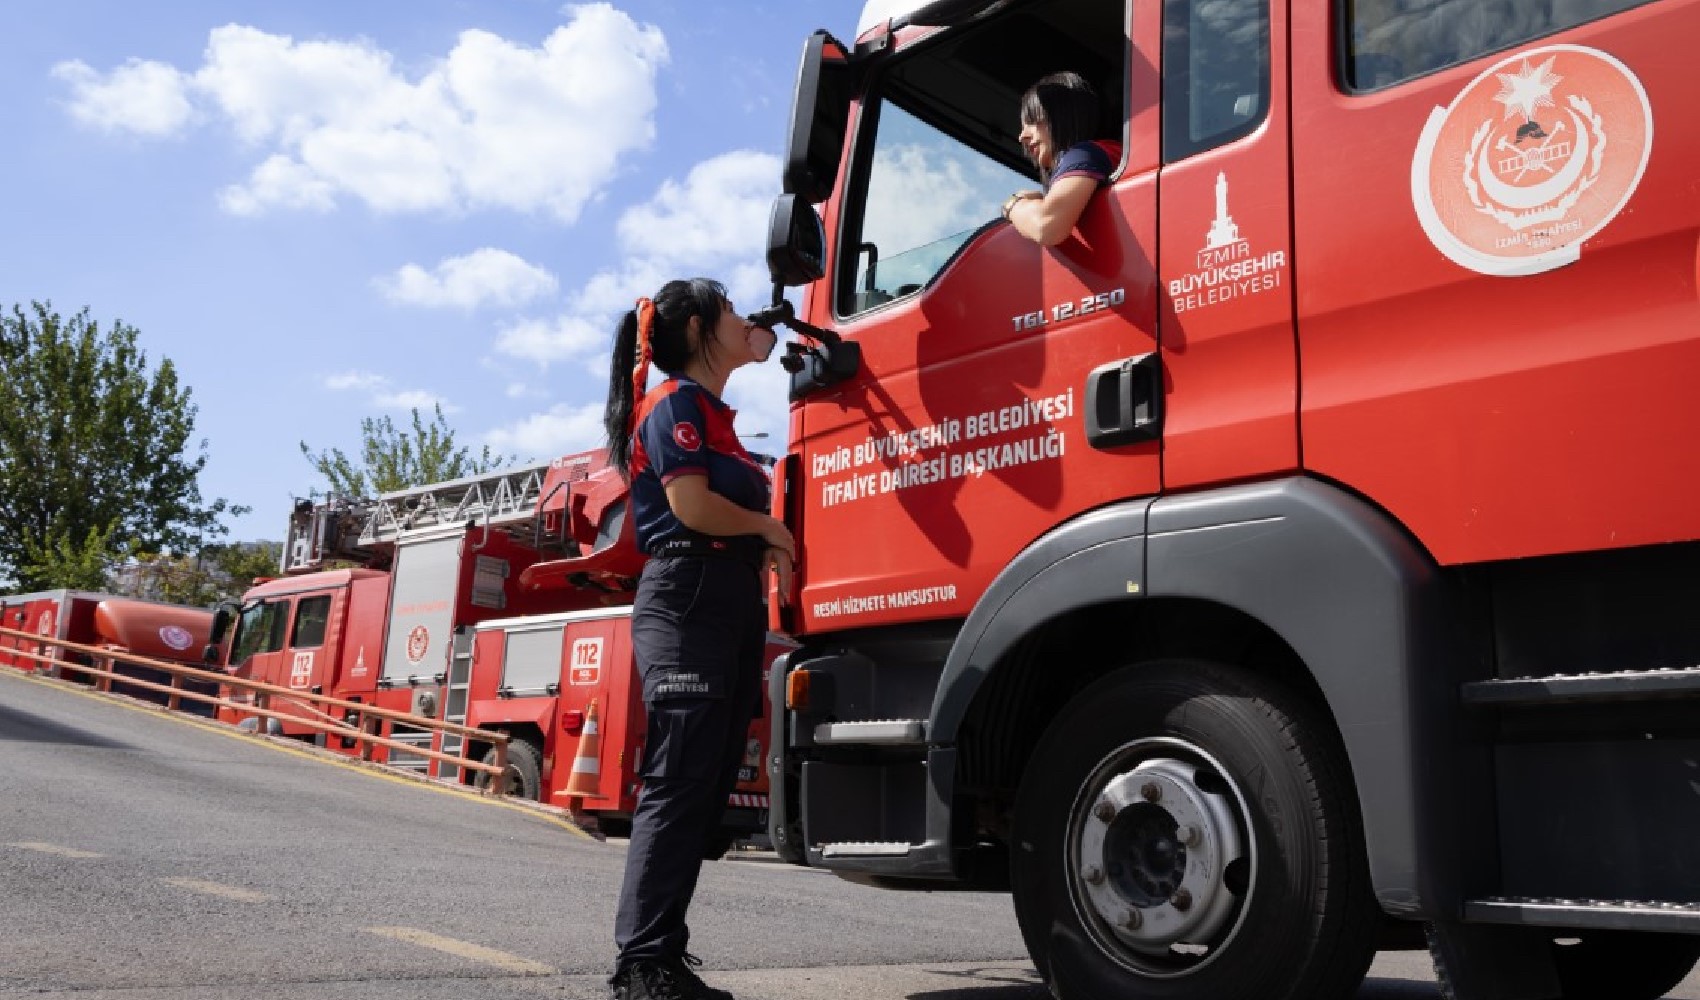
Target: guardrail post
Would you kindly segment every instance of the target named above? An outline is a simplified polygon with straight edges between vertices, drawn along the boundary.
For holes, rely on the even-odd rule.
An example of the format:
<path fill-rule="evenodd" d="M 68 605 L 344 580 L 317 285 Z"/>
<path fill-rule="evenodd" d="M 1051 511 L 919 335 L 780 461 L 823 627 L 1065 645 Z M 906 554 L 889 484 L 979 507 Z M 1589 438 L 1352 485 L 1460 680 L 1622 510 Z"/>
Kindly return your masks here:
<path fill-rule="evenodd" d="M 173 692 L 167 697 L 167 708 L 174 711 L 181 710 L 181 692 L 183 688 L 184 679 L 183 675 L 173 673 L 170 685 Z"/>
<path fill-rule="evenodd" d="M 500 769 L 490 779 L 486 786 L 487 790 L 495 797 L 499 798 L 505 795 L 508 744 L 506 740 L 494 740 L 494 766 Z"/>
<path fill-rule="evenodd" d="M 253 707 L 263 712 L 269 709 L 270 697 L 268 693 L 263 691 L 255 691 L 253 697 Z M 267 722 L 267 717 L 258 714 L 251 716 L 255 722 L 255 736 L 266 736 Z"/>
<path fill-rule="evenodd" d="M 363 733 L 379 737 L 383 736 L 384 720 L 380 717 L 371 717 L 361 712 L 361 728 Z M 360 758 L 365 761 L 372 761 L 375 756 L 376 745 L 368 739 L 361 739 Z"/>

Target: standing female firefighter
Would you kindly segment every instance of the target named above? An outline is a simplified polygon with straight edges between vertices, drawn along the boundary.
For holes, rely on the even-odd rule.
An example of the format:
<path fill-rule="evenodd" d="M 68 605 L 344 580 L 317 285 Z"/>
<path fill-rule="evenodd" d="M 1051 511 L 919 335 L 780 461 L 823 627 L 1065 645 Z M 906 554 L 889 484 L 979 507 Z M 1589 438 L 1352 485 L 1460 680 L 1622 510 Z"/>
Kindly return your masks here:
<path fill-rule="evenodd" d="M 632 636 L 648 714 L 641 791 L 636 809 L 616 920 L 617 963 L 611 982 L 619 1000 L 698 1000 L 731 996 L 706 986 L 693 970 L 686 916 L 707 844 L 719 825 L 744 749 L 746 730 L 759 702 L 766 615 L 763 603 L 765 569 L 771 565 L 780 576 L 780 594 L 787 594 L 795 551 L 790 531 L 771 515 L 768 474 L 741 446 L 733 427 L 734 412 L 720 400 L 729 374 L 743 365 L 767 360 L 775 345 L 775 333 L 738 317 L 719 282 L 701 279 L 669 282 L 624 317 L 617 331 L 605 417 L 610 462 L 628 477 L 637 544 L 649 557 L 638 582 L 632 618 Z M 645 392 L 651 362 L 669 378 Z"/>

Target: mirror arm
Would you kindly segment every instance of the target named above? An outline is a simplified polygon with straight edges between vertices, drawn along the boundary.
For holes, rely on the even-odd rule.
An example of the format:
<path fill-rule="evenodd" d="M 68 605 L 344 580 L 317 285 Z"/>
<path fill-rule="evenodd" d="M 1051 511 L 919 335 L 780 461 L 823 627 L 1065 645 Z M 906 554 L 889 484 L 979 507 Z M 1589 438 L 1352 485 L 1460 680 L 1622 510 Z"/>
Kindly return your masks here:
<path fill-rule="evenodd" d="M 793 305 L 783 296 L 783 285 L 775 285 L 773 304 L 750 315 L 747 320 L 756 325 L 771 329 L 776 324 L 781 324 L 830 348 L 838 348 L 843 342 L 841 336 L 835 331 L 815 326 L 796 317 Z"/>
<path fill-rule="evenodd" d="M 813 325 L 798 318 L 792 305 L 783 295 L 785 285 L 775 285 L 773 304 L 750 315 L 747 321 L 770 329 L 777 324 L 782 324 L 817 343 L 819 347 L 809 347 L 795 341 L 788 343 L 781 359 L 781 366 L 793 376 L 792 399 L 799 398 L 799 393 L 845 381 L 855 377 L 861 366 L 861 349 L 858 343 L 846 341 L 835 331 Z"/>

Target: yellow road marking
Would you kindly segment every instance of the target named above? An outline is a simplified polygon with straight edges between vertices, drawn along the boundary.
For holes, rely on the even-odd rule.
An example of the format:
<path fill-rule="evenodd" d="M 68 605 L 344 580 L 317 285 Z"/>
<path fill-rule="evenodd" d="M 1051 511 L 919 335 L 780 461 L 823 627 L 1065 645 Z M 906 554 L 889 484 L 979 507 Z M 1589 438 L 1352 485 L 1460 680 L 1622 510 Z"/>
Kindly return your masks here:
<path fill-rule="evenodd" d="M 263 893 L 210 881 L 178 877 L 168 877 L 159 880 L 165 884 L 193 892 L 244 902 L 263 902 L 272 898 Z"/>
<path fill-rule="evenodd" d="M 558 969 L 511 954 L 482 946 L 437 935 L 420 929 L 404 927 L 369 927 L 363 929 L 369 933 L 416 945 L 517 973 L 531 975 L 556 975 Z"/>
<path fill-rule="evenodd" d="M 68 858 L 83 859 L 93 859 L 105 857 L 101 854 L 42 842 L 10 842 L 6 846 L 30 850 Z"/>
<path fill-rule="evenodd" d="M 100 701 L 104 704 L 198 727 L 242 742 L 376 778 L 477 801 L 486 805 L 501 807 L 559 827 L 582 839 L 594 841 L 598 839 L 567 820 L 551 814 L 491 797 L 470 789 L 464 789 L 427 780 L 386 773 L 369 766 L 342 761 L 282 745 L 238 731 L 227 725 L 168 710 L 160 706 L 131 704 L 120 697 L 83 689 L 71 682 L 36 676 L 0 668 L 0 679 L 12 677 L 67 693 Z"/>

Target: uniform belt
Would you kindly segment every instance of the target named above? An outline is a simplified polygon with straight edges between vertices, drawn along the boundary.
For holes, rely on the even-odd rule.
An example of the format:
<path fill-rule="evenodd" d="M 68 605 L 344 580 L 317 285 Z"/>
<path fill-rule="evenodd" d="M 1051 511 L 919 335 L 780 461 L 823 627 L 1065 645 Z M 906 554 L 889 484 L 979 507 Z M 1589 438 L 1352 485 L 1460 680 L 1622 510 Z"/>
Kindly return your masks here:
<path fill-rule="evenodd" d="M 659 543 L 652 555 L 658 557 L 700 557 L 732 559 L 757 568 L 761 565 L 765 549 L 757 543 L 728 539 L 692 538 L 674 538 Z"/>

